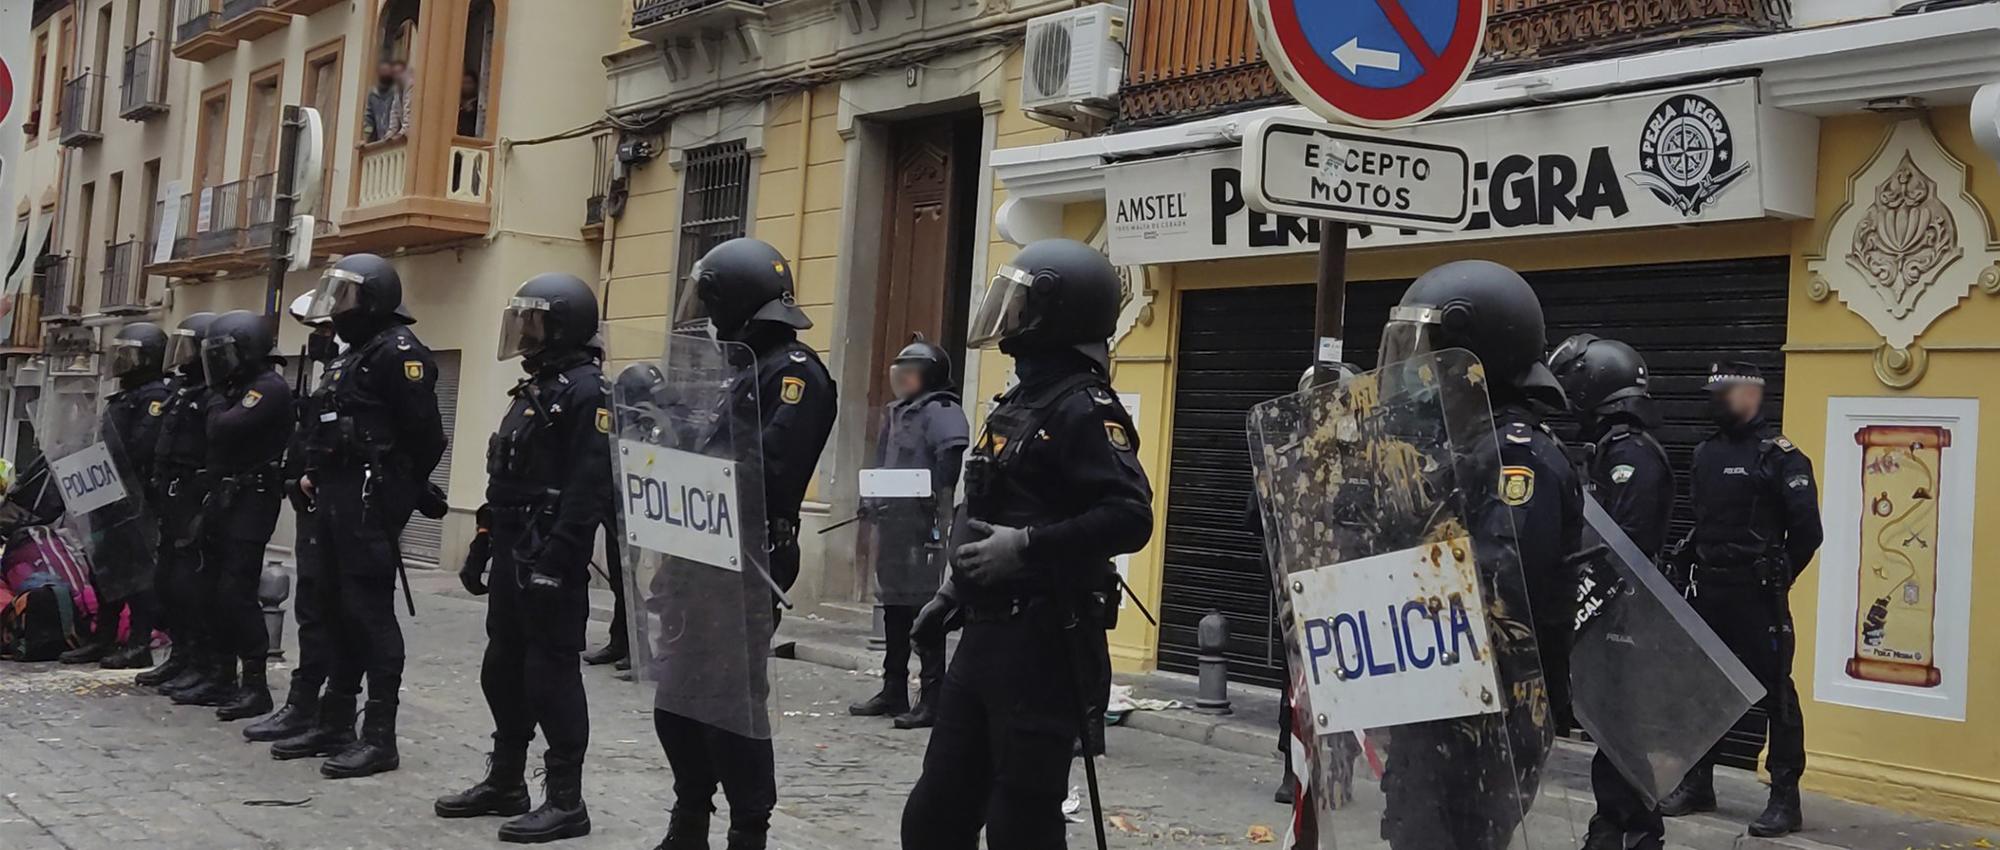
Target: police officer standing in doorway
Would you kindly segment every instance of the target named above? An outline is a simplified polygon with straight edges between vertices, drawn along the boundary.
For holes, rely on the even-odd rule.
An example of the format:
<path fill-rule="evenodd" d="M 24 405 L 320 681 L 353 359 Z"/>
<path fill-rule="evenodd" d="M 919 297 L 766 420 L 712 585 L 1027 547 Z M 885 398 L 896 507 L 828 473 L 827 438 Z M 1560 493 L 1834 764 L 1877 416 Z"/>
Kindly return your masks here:
<path fill-rule="evenodd" d="M 307 320 L 313 297 L 309 292 L 294 301 L 287 312 L 308 330 L 293 389 L 294 428 L 283 465 L 284 490 L 295 511 L 295 580 L 293 604 L 298 650 L 283 707 L 243 729 L 245 739 L 254 742 L 277 742 L 310 732 L 317 717 L 322 690 L 330 675 L 333 655 L 328 621 L 334 608 L 326 567 L 325 549 L 311 503 L 298 487 L 307 461 L 307 443 L 318 423 L 313 397 L 315 371 L 339 356 L 340 346 L 329 319 Z"/>
<path fill-rule="evenodd" d="M 233 661 L 220 655 L 213 640 L 210 573 L 203 569 L 198 522 L 207 493 L 206 411 L 209 391 L 200 356 L 200 344 L 217 315 L 202 311 L 185 317 L 168 339 L 167 364 L 180 372 L 161 415 L 155 459 L 154 496 L 161 524 L 158 583 L 166 626 L 174 644 L 168 661 L 137 678 L 141 685 L 157 680 L 160 692 L 182 705 Z M 219 706 L 231 695 L 226 690 L 212 689 L 212 705 Z M 178 661 L 180 670 L 164 680 L 159 677 L 174 670 Z"/>
<path fill-rule="evenodd" d="M 589 566 L 596 533 L 612 505 L 609 391 L 595 352 L 587 347 L 598 330 L 595 293 L 581 280 L 568 274 L 543 274 L 524 282 L 502 316 L 499 358 L 522 357 L 526 375 L 510 393 L 513 401 L 488 445 L 486 511 L 491 572 L 481 684 L 495 724 L 494 747 L 485 778 L 463 792 L 437 799 L 435 813 L 443 818 L 522 815 L 499 826 L 499 839 L 511 843 L 540 843 L 590 834 L 591 824 L 580 787 L 589 723 L 579 657 L 589 616 Z M 539 725 L 547 739 L 544 803 L 532 812 L 524 775 L 528 747 Z"/>
<path fill-rule="evenodd" d="M 224 681 L 237 681 L 235 695 L 215 712 L 220 720 L 231 721 L 263 715 L 273 708 L 266 678 L 269 637 L 258 595 L 263 553 L 274 531 L 282 499 L 282 460 L 294 428 L 291 389 L 277 368 L 284 361 L 274 356 L 276 319 L 237 309 L 217 317 L 202 345 L 202 358 L 211 389 L 207 418 L 210 495 L 203 515 L 204 568 L 214 573 L 220 642 L 241 665 L 240 680 L 225 669 Z"/>
<path fill-rule="evenodd" d="M 896 398 L 887 405 L 877 445 L 876 468 L 928 470 L 932 495 L 919 498 L 876 499 L 863 507 L 873 527 L 878 601 L 882 607 L 886 647 L 882 689 L 874 696 L 848 708 L 854 716 L 891 716 L 897 729 L 926 728 L 932 725 L 943 674 L 945 648 L 941 634 L 932 634 L 914 648 L 921 664 L 919 702 L 912 712 L 907 694 L 912 626 L 919 611 L 935 594 L 942 581 L 945 540 L 964 451 L 969 441 L 968 426 L 958 393 L 952 384 L 950 355 L 919 335 L 894 358 L 889 377 Z"/>
<path fill-rule="evenodd" d="M 325 272 L 308 319 L 330 318 L 338 337 L 352 347 L 332 362 L 314 401 L 319 412 L 300 489 L 312 502 L 326 548 L 339 613 L 333 618 L 337 663 L 314 730 L 273 746 L 274 758 L 298 758 L 333 752 L 320 769 L 329 778 L 361 777 L 396 769 L 400 763 L 395 733 L 404 655 L 403 637 L 395 612 L 395 584 L 401 565 L 399 537 L 414 510 L 427 498 L 429 476 L 440 461 L 446 445 L 436 394 L 438 371 L 431 353 L 408 327 L 416 321 L 403 305 L 402 283 L 392 264 L 375 254 L 346 255 Z M 359 737 L 355 737 L 354 720 L 364 675 L 369 695 Z"/>
<path fill-rule="evenodd" d="M 1787 439 L 1767 429 L 1763 413 L 1765 379 L 1753 364 L 1739 362 L 1714 365 L 1708 383 L 1717 432 L 1696 448 L 1691 499 L 1697 517 L 1692 534 L 1673 561 L 1676 569 L 1686 569 L 1686 594 L 1693 607 L 1756 676 L 1769 693 L 1760 704 L 1769 719 L 1766 765 L 1772 779 L 1767 809 L 1748 827 L 1752 836 L 1781 836 L 1802 828 L 1799 783 L 1805 767 L 1804 730 L 1791 670 L 1795 645 L 1789 601 L 1790 588 L 1824 540 L 1812 462 Z M 1713 752 L 1660 804 L 1663 815 L 1678 816 L 1714 809 Z"/>
<path fill-rule="evenodd" d="M 1428 271 L 1411 284 L 1384 329 L 1380 360 L 1383 366 L 1425 353 L 1455 348 L 1469 349 L 1483 365 L 1499 450 L 1497 498 L 1467 506 L 1473 541 L 1477 548 L 1513 547 L 1517 550 L 1529 600 L 1501 599 L 1500 613 L 1512 613 L 1526 600 L 1539 657 L 1524 642 L 1495 648 L 1504 681 L 1528 695 L 1538 665 L 1553 709 L 1567 703 L 1568 656 L 1576 583 L 1573 561 L 1583 548 L 1582 487 L 1559 440 L 1544 422 L 1545 413 L 1567 407 L 1562 388 L 1542 360 L 1546 345 L 1544 316 L 1535 292 L 1515 271 L 1487 260 L 1451 262 Z M 1387 803 L 1381 834 L 1398 850 L 1505 846 L 1517 823 L 1504 813 L 1521 805 L 1512 797 L 1532 797 L 1561 719 L 1541 716 L 1539 699 L 1509 699 L 1507 718 L 1512 777 L 1485 776 L 1479 766 L 1459 757 L 1462 730 L 1423 723 L 1399 731 L 1382 781 Z M 1446 741 L 1402 740 L 1443 733 Z M 1526 624 L 1508 623 L 1494 629 L 1500 635 Z"/>
<path fill-rule="evenodd" d="M 1651 433 L 1660 422 L 1649 391 L 1650 378 L 1643 358 L 1625 343 L 1584 334 L 1569 338 L 1550 355 L 1549 366 L 1564 386 L 1578 423 L 1578 439 L 1591 447 L 1584 465 L 1584 485 L 1646 556 L 1657 559 L 1665 544 L 1674 498 L 1674 477 L 1663 447 Z M 1591 775 L 1597 806 L 1583 850 L 1661 850 L 1664 846 L 1664 825 L 1658 811 L 1649 806 L 1601 750 L 1593 759 Z"/>
<path fill-rule="evenodd" d="M 798 340 L 798 331 L 813 326 L 795 302 L 792 265 L 773 247 L 756 239 L 736 238 L 713 247 L 695 266 L 678 297 L 675 325 L 682 328 L 704 318 L 720 340 L 745 344 L 756 358 L 759 419 L 771 579 L 788 590 L 799 574 L 798 526 L 800 506 L 835 419 L 836 385 L 815 350 Z M 728 850 L 762 850 L 766 847 L 769 819 L 777 798 L 771 741 L 743 736 L 661 708 L 664 695 L 656 697 L 655 730 L 674 773 L 675 800 L 662 850 L 705 849 L 714 793 L 719 783 L 730 805 Z"/>
<path fill-rule="evenodd" d="M 939 642 L 949 620 L 962 621 L 965 632 L 946 673 L 924 768 L 902 814 L 904 848 L 974 848 L 983 827 L 986 847 L 996 849 L 1064 847 L 1065 822 L 1061 809 L 1079 742 L 1087 759 L 1103 753 L 1102 718 L 1110 677 L 1106 630 L 1114 625 L 1119 589 L 1111 558 L 1143 548 L 1152 533 L 1151 488 L 1138 458 L 1134 425 L 1109 384 L 1108 340 L 1114 332 L 1122 288 L 1116 270 L 1101 253 L 1076 241 L 1052 239 L 1026 245 L 993 279 L 971 324 L 970 346 L 997 346 L 1013 358 L 1018 385 L 999 398 L 966 462 L 966 523 L 956 542 L 953 574 L 919 614 L 914 629 L 918 642 Z"/>
<path fill-rule="evenodd" d="M 158 424 L 171 391 L 163 373 L 167 335 L 157 324 L 138 322 L 123 327 L 111 343 L 107 370 L 119 383 L 119 391 L 109 396 L 104 415 L 109 437 L 117 440 L 136 485 L 151 482 L 158 439 Z M 102 600 L 95 632 L 97 641 L 61 656 L 64 663 L 98 662 L 104 669 L 132 669 L 152 667 L 150 646 L 158 608 L 157 591 L 149 589 L 121 599 Z M 121 615 L 129 612 L 129 634 L 124 646 L 115 644 Z"/>

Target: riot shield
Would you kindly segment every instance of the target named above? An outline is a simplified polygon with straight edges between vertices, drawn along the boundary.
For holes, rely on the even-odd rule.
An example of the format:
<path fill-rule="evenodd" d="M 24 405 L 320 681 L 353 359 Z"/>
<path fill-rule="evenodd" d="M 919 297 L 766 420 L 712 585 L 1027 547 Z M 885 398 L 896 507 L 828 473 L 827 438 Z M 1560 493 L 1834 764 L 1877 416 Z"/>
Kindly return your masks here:
<path fill-rule="evenodd" d="M 1649 805 L 1657 804 L 1763 694 L 1764 688 L 1593 498 L 1585 496 L 1585 547 L 1591 558 L 1579 568 L 1578 610 L 1571 654 L 1574 712 L 1597 746 Z"/>
<path fill-rule="evenodd" d="M 769 575 L 756 359 L 747 347 L 697 334 L 660 334 L 659 358 L 625 365 L 614 383 L 613 452 L 621 534 L 624 542 L 633 670 L 639 680 L 657 683 L 654 707 L 750 738 L 770 738 L 768 661 L 778 599 Z"/>
<path fill-rule="evenodd" d="M 1529 596 L 1510 515 L 1501 500 L 1499 451 L 1480 363 L 1463 349 L 1419 356 L 1255 406 L 1248 417 L 1252 462 L 1271 564 L 1279 587 L 1298 737 L 1292 742 L 1303 766 L 1289 846 L 1421 850 L 1489 850 L 1570 845 L 1574 834 L 1565 802 L 1536 806 L 1543 766 L 1554 741 L 1546 685 L 1528 607 Z"/>
<path fill-rule="evenodd" d="M 64 505 L 63 523 L 89 559 L 98 593 L 107 600 L 122 599 L 151 588 L 155 574 L 158 527 L 147 507 L 145 485 L 125 454 L 124 443 L 114 424 L 100 412 L 95 379 L 63 382 L 47 392 L 40 402 L 40 429 L 53 483 L 57 486 Z"/>

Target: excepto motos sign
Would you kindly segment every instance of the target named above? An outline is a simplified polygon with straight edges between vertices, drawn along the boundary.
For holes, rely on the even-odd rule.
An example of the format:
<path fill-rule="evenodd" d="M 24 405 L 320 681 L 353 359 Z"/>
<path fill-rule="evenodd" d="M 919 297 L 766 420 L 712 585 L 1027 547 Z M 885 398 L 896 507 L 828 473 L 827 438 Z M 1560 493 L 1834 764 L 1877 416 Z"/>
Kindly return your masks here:
<path fill-rule="evenodd" d="M 1305 677 L 1318 734 L 1325 735 L 1499 712 L 1504 706 L 1479 579 L 1468 539 L 1461 538 L 1299 572 L 1287 577 L 1288 588 L 1299 625 L 1294 634 L 1306 664 Z"/>
<path fill-rule="evenodd" d="M 1471 159 L 1469 214 L 1457 232 L 1425 232 L 1359 224 L 1349 233 L 1353 247 L 1367 248 L 1522 235 L 1549 235 L 1812 214 L 1817 164 L 1817 119 L 1759 104 L 1755 81 L 1737 81 L 1430 122 L 1383 134 L 1463 149 Z M 1318 243 L 1316 219 L 1261 213 L 1249 208 L 1240 150 L 1227 148 L 1105 167 L 1108 250 L 1115 263 L 1130 265 L 1194 261 L 1313 251 Z"/>
<path fill-rule="evenodd" d="M 622 509 L 628 541 L 640 548 L 737 572 L 741 572 L 740 505 L 735 462 L 627 439 L 619 441 Z"/>

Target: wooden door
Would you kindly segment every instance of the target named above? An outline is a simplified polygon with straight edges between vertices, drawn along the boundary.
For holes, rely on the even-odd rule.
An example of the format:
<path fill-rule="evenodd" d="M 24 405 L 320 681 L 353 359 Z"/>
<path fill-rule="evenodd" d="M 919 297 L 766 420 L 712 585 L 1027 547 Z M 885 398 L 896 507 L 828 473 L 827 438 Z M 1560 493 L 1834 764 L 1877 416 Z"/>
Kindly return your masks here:
<path fill-rule="evenodd" d="M 949 293 L 954 289 L 953 262 L 955 216 L 953 126 L 947 119 L 897 127 L 894 132 L 888 194 L 884 208 L 888 213 L 883 260 L 884 275 L 878 293 L 877 323 L 874 349 L 881 357 L 871 376 L 869 395 L 871 411 L 878 413 L 893 395 L 886 376 L 888 363 L 917 331 L 934 343 L 943 344 Z"/>

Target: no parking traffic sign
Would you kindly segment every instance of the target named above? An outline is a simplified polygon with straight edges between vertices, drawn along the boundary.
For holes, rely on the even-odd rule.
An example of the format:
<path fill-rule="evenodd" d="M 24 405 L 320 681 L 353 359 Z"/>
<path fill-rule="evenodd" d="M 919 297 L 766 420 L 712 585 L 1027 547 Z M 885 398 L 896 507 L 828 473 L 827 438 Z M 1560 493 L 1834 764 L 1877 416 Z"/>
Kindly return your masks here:
<path fill-rule="evenodd" d="M 1252 0 L 1253 17 L 1265 57 L 1286 89 L 1305 106 L 1327 120 L 1373 127 L 1393 127 L 1416 121 L 1444 103 L 1467 76 L 1481 49 L 1487 13 L 1485 0 Z"/>

